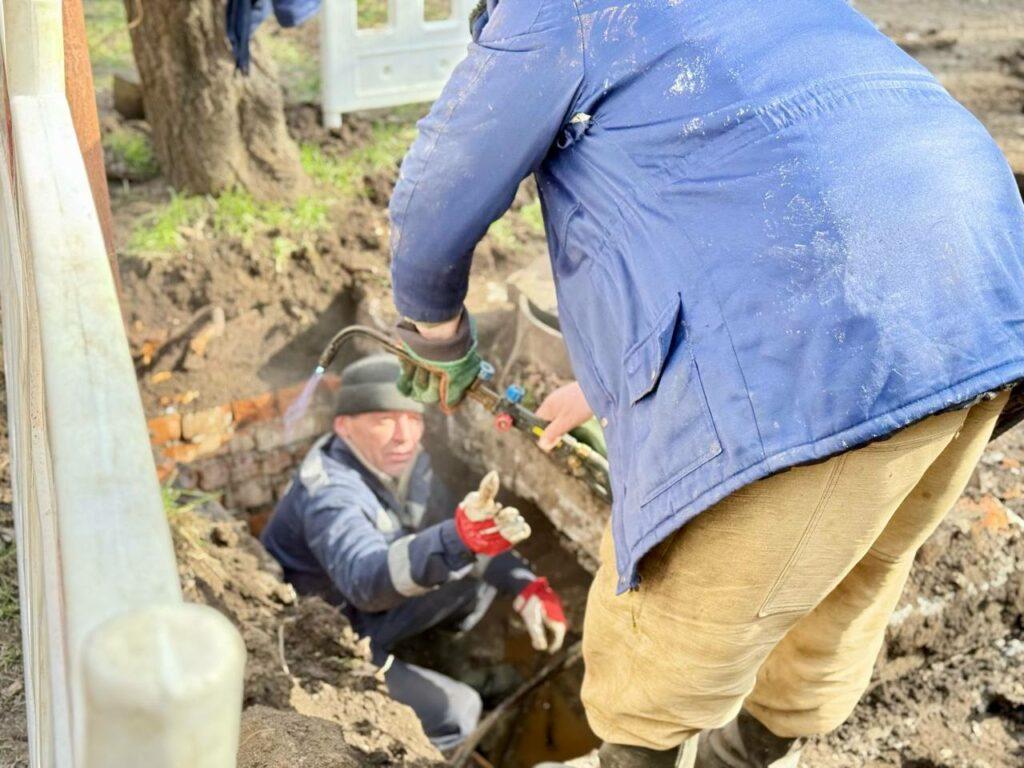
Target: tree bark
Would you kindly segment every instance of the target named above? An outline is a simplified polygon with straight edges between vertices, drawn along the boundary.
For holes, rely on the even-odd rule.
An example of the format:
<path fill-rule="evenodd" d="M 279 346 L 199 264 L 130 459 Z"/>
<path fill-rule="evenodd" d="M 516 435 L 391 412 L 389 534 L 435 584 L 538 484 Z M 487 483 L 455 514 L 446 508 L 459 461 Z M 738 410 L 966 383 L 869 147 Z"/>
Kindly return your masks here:
<path fill-rule="evenodd" d="M 233 187 L 243 188 L 262 200 L 292 200 L 307 185 L 300 163 L 298 148 L 288 135 L 283 110 L 283 97 L 272 61 L 261 53 L 255 39 L 249 76 L 237 72 L 226 35 L 225 0 L 125 0 L 134 55 L 143 89 L 143 98 L 156 154 L 164 174 L 176 189 L 199 194 L 218 193 Z"/>

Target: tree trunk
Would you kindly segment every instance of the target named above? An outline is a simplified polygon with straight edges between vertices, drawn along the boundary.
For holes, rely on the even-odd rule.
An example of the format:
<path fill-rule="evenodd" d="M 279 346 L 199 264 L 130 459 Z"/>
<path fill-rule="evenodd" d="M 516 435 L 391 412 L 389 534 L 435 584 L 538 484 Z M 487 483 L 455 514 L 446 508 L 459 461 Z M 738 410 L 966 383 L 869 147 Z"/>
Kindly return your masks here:
<path fill-rule="evenodd" d="M 292 200 L 306 185 L 297 147 L 287 132 L 283 109 L 283 98 L 272 62 L 261 53 L 255 40 L 249 76 L 236 72 L 226 33 L 224 0 L 125 0 L 134 55 L 143 89 L 146 114 L 151 127 L 155 152 L 165 175 L 176 189 L 200 194 L 220 192 L 235 187 L 245 189 L 261 200 Z"/>

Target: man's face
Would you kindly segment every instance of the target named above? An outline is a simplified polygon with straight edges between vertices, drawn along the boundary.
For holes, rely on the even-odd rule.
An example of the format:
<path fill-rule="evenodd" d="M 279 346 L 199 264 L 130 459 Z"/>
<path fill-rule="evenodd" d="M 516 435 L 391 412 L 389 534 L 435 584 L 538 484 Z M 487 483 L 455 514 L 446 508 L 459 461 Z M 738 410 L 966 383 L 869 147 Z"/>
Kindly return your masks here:
<path fill-rule="evenodd" d="M 423 417 L 419 414 L 401 411 L 389 411 L 337 416 L 334 422 L 334 431 L 351 445 L 378 471 L 393 477 L 400 476 L 417 454 L 424 430 Z"/>

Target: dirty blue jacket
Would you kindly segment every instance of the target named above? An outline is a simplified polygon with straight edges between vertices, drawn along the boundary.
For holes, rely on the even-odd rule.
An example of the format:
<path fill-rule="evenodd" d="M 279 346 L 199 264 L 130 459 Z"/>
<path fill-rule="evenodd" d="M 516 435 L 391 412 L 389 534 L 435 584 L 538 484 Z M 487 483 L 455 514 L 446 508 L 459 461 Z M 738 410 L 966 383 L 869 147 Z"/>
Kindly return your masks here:
<path fill-rule="evenodd" d="M 984 128 L 934 78 L 843 0 L 628 2 L 606 0 L 491 0 L 489 17 L 428 115 L 404 163 L 391 204 L 394 298 L 400 313 L 415 320 L 438 321 L 457 314 L 466 293 L 472 250 L 491 222 L 507 209 L 522 177 L 534 172 L 541 198 L 564 335 L 576 373 L 592 408 L 606 420 L 614 496 L 612 524 L 621 591 L 637 584 L 637 565 L 646 552 L 701 511 L 747 483 L 793 465 L 836 454 L 1024 375 L 1024 209 L 1010 169 Z"/>
<path fill-rule="evenodd" d="M 343 440 L 331 434 L 320 439 L 307 454 L 260 539 L 283 568 L 286 579 L 302 594 L 315 594 L 344 609 L 353 620 L 356 613 L 381 613 L 457 579 L 480 577 L 507 594 L 516 594 L 535 578 L 525 563 L 512 553 L 479 559 L 458 539 L 453 518 L 457 502 L 433 474 L 428 454 L 421 453 L 394 493 L 356 457 Z"/>

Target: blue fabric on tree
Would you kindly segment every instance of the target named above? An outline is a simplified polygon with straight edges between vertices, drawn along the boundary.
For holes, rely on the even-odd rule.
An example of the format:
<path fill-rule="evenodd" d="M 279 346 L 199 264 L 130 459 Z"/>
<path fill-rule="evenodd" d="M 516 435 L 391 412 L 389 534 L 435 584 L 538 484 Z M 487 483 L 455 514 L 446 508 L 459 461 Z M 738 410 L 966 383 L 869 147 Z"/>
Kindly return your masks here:
<path fill-rule="evenodd" d="M 294 27 L 306 21 L 318 11 L 322 0 L 228 0 L 226 11 L 226 24 L 227 34 L 238 69 L 247 74 L 251 63 L 250 48 L 251 38 L 257 28 L 267 17 L 272 9 L 279 24 L 283 27 Z"/>

